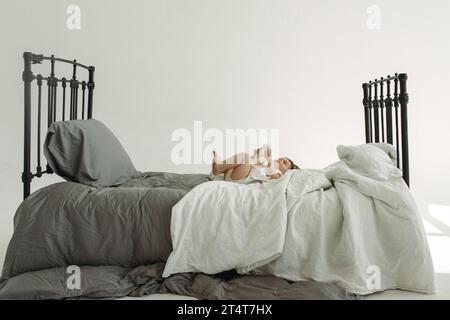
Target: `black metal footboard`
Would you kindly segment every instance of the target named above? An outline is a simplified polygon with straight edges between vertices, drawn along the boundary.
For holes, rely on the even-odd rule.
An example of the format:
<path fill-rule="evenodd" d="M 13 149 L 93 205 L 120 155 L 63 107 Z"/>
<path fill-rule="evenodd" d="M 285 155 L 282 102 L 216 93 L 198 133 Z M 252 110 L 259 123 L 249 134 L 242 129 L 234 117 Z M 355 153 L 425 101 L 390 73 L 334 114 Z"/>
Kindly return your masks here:
<path fill-rule="evenodd" d="M 52 170 L 48 165 L 42 171 L 41 160 L 41 132 L 43 108 L 42 97 L 44 95 L 42 91 L 47 91 L 46 107 L 47 119 L 47 128 L 53 122 L 59 120 L 88 119 L 92 118 L 93 106 L 94 74 L 95 68 L 81 64 L 74 60 L 73 61 L 54 57 L 53 55 L 49 57 L 39 54 L 34 54 L 30 52 L 23 53 L 24 63 L 24 69 L 22 77 L 24 84 L 24 157 L 22 178 L 23 186 L 23 194 L 24 198 L 28 197 L 30 193 L 30 185 L 34 177 L 40 177 L 44 174 L 51 174 Z M 36 132 L 37 130 L 36 143 L 36 173 L 31 172 L 31 129 L 32 125 L 31 121 L 32 107 L 37 109 Z M 55 75 L 55 62 L 68 64 L 72 64 L 72 75 L 68 78 L 62 77 L 58 79 Z M 32 64 L 40 64 L 44 61 L 50 61 L 50 75 L 45 77 L 40 74 L 34 75 L 32 69 Z M 77 78 L 77 72 L 79 68 L 86 69 L 88 73 L 88 81 L 79 81 Z M 34 81 L 37 86 L 37 103 L 32 106 L 32 84 Z M 57 91 L 60 85 L 62 93 L 58 103 Z M 81 98 L 81 109 L 79 109 L 79 98 Z M 47 89 L 41 87 L 46 82 Z M 66 100 L 68 100 L 68 106 L 66 109 Z"/>

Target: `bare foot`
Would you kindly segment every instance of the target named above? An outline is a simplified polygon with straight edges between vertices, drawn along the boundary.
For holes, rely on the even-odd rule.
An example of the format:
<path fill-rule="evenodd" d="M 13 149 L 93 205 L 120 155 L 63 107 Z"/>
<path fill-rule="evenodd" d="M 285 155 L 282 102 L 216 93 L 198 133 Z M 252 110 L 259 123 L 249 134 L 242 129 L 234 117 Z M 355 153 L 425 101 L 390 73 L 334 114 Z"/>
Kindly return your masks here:
<path fill-rule="evenodd" d="M 213 152 L 212 169 L 212 174 L 215 175 L 219 174 L 218 162 L 220 161 L 218 156 L 215 150 Z"/>

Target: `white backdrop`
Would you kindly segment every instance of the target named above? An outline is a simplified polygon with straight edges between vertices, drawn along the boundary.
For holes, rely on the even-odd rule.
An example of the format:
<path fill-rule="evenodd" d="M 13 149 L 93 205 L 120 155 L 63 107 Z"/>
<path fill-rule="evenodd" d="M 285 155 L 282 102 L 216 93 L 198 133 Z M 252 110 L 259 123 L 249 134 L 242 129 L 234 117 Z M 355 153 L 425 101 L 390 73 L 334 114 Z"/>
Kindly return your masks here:
<path fill-rule="evenodd" d="M 335 146 L 339 144 L 360 144 L 364 138 L 361 83 L 371 78 L 396 72 L 407 72 L 409 76 L 410 108 L 409 115 L 412 189 L 424 214 L 431 205 L 450 205 L 450 192 L 446 184 L 450 179 L 450 130 L 448 125 L 450 110 L 448 100 L 450 65 L 450 40 L 448 36 L 450 4 L 449 0 L 419 1 L 383 1 L 267 0 L 159 0 L 107 1 L 15 0 L 0 3 L 1 122 L 0 127 L 0 246 L 5 247 L 11 235 L 14 212 L 21 200 L 22 145 L 23 119 L 22 51 L 29 51 L 77 59 L 83 63 L 95 65 L 97 69 L 94 108 L 94 116 L 107 124 L 119 138 L 140 170 L 187 172 L 209 172 L 206 165 L 175 165 L 170 161 L 171 133 L 177 128 L 193 129 L 194 120 L 201 120 L 205 128 L 274 128 L 280 130 L 281 152 L 291 157 L 303 167 L 320 168 L 336 160 Z M 81 30 L 69 30 L 66 26 L 66 7 L 75 3 L 81 8 Z M 371 30 L 366 27 L 368 6 L 374 4 L 381 9 L 381 30 Z M 35 186 L 55 181 L 54 177 L 42 179 Z"/>

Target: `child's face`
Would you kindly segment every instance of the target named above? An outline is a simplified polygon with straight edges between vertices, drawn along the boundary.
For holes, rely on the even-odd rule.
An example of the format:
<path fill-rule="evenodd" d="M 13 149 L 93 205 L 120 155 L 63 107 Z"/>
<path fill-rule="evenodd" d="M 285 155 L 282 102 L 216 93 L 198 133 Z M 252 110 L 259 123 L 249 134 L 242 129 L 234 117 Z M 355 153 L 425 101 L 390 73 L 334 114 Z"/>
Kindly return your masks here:
<path fill-rule="evenodd" d="M 275 161 L 278 166 L 278 169 L 284 174 L 287 170 L 291 169 L 291 162 L 286 158 L 280 158 L 276 160 Z"/>

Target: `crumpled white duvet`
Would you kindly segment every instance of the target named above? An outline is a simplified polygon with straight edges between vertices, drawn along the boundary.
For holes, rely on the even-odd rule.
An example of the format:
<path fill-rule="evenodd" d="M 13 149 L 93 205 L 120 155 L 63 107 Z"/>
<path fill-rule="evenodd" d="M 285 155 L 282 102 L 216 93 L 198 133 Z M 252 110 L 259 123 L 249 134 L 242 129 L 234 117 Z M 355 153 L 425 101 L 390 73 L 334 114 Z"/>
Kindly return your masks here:
<path fill-rule="evenodd" d="M 294 281 L 304 279 L 336 283 L 356 294 L 365 294 L 395 288 L 426 293 L 434 293 L 434 270 L 421 218 L 412 195 L 402 178 L 401 171 L 394 166 L 395 151 L 392 146 L 385 144 L 368 144 L 357 146 L 338 146 L 337 150 L 340 161 L 322 170 L 291 170 L 280 179 L 263 183 L 244 185 L 221 181 L 203 183 L 192 190 L 172 209 L 171 231 L 173 250 L 166 264 L 163 277 L 180 272 L 202 272 L 211 274 L 236 268 L 240 272 L 268 273 Z"/>

